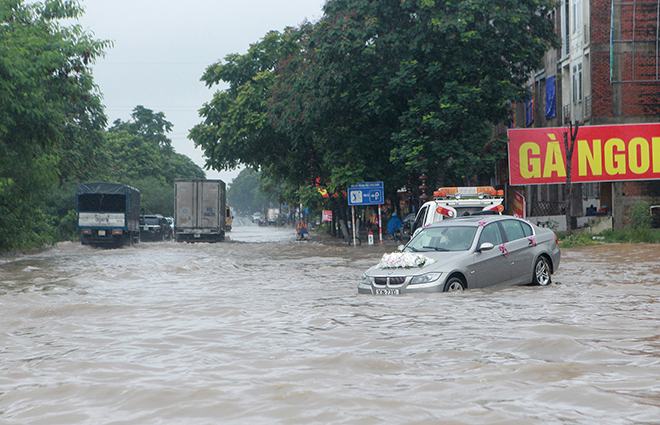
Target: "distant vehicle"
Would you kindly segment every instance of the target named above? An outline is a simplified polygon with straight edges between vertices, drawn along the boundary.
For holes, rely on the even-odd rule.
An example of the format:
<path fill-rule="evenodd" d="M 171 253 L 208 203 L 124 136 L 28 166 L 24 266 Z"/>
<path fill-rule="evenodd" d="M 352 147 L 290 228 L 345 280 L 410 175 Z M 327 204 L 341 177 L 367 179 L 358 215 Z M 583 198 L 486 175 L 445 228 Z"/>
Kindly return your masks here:
<path fill-rule="evenodd" d="M 493 187 L 487 186 L 481 187 L 442 187 L 437 191 L 434 192 L 432 200 L 424 203 L 417 214 L 411 230 L 412 236 L 420 229 L 433 223 L 447 219 L 451 219 L 464 216 L 475 215 L 501 214 L 504 208 L 503 204 L 504 198 L 504 194 L 502 190 L 495 190 Z"/>
<path fill-rule="evenodd" d="M 225 218 L 226 228 L 225 230 L 228 232 L 232 230 L 233 220 L 232 212 L 231 211 L 231 207 L 227 205 L 226 208 L 226 214 Z"/>
<path fill-rule="evenodd" d="M 165 217 L 165 218 L 170 226 L 173 232 L 174 226 L 174 218 L 170 217 Z"/>
<path fill-rule="evenodd" d="M 175 179 L 175 214 L 174 218 L 175 224 L 174 228 L 175 240 L 179 242 L 219 242 L 224 240 L 226 229 L 226 185 L 222 180 L 188 179 Z"/>
<path fill-rule="evenodd" d="M 268 225 L 277 225 L 278 220 L 280 212 L 278 208 L 269 208 L 267 211 L 267 219 Z"/>
<path fill-rule="evenodd" d="M 438 222 L 421 229 L 405 246 L 401 246 L 399 252 L 384 255 L 380 263 L 365 272 L 358 286 L 358 293 L 368 294 L 395 295 L 418 292 L 445 292 L 499 285 L 515 285 L 532 284 L 545 286 L 551 283 L 551 274 L 558 269 L 560 262 L 560 252 L 556 235 L 549 228 L 541 228 L 526 221 L 512 216 L 490 215 L 460 218 Z"/>
<path fill-rule="evenodd" d="M 252 222 L 254 223 L 258 223 L 261 218 L 261 213 L 257 212 L 255 212 L 252 216 Z"/>
<path fill-rule="evenodd" d="M 166 218 L 161 215 L 144 215 L 140 217 L 140 240 L 144 242 L 147 241 L 158 241 L 171 240 L 173 233 L 172 228 Z"/>
<path fill-rule="evenodd" d="M 101 246 L 121 246 L 139 242 L 140 193 L 137 189 L 121 184 L 105 182 L 78 183 L 76 190 L 76 208 L 78 215 L 77 228 L 81 236 L 82 245 Z"/>

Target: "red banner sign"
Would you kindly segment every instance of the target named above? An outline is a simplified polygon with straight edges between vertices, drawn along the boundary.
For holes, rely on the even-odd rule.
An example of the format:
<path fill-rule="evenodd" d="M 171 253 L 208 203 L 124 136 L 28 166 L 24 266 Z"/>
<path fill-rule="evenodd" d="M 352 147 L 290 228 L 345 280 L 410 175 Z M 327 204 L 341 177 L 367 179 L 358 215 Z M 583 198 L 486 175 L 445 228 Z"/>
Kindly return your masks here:
<path fill-rule="evenodd" d="M 322 213 L 322 221 L 325 222 L 327 221 L 332 222 L 332 211 L 330 210 L 323 210 Z"/>
<path fill-rule="evenodd" d="M 524 197 L 520 192 L 516 191 L 514 193 L 513 211 L 515 215 L 522 218 L 526 218 L 525 198 Z"/>
<path fill-rule="evenodd" d="M 634 125 L 588 126 L 579 127 L 573 150 L 571 180 L 576 183 L 614 181 L 660 179 L 660 124 L 636 124 Z M 568 141 L 570 146 L 570 135 L 568 127 L 550 128 L 509 129 L 509 166 L 510 184 L 515 186 L 566 182 L 566 154 L 563 134 L 567 133 Z"/>

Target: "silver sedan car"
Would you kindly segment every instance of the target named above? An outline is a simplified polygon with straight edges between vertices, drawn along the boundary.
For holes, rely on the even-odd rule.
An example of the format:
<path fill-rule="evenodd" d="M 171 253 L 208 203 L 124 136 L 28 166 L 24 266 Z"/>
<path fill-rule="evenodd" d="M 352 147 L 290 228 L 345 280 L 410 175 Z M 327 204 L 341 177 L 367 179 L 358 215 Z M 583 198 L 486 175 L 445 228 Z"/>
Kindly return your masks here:
<path fill-rule="evenodd" d="M 539 227 L 517 217 L 498 215 L 474 216 L 443 221 L 429 225 L 420 231 L 404 246 L 399 247 L 399 251 L 384 255 L 379 264 L 366 271 L 358 286 L 358 292 L 366 294 L 395 295 L 418 292 L 445 292 L 499 285 L 522 285 L 526 284 L 547 285 L 551 283 L 551 274 L 558 269 L 560 261 L 560 251 L 555 233 L 549 229 Z"/>

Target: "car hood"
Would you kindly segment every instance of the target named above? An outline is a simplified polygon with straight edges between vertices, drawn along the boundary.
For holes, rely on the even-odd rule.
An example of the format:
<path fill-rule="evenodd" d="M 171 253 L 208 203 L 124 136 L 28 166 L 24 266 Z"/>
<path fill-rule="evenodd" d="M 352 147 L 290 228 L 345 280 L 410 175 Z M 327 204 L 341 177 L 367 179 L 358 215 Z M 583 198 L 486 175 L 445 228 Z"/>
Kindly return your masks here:
<path fill-rule="evenodd" d="M 384 268 L 379 264 L 374 266 L 367 270 L 366 274 L 370 276 L 380 276 L 384 275 L 399 276 L 405 276 L 422 274 L 435 271 L 442 271 L 444 272 L 454 270 L 455 263 L 473 255 L 472 251 L 459 251 L 455 252 L 419 252 L 411 253 L 421 255 L 436 261 L 432 262 L 427 262 L 423 267 L 414 267 L 406 268 L 402 267 L 392 268 Z"/>

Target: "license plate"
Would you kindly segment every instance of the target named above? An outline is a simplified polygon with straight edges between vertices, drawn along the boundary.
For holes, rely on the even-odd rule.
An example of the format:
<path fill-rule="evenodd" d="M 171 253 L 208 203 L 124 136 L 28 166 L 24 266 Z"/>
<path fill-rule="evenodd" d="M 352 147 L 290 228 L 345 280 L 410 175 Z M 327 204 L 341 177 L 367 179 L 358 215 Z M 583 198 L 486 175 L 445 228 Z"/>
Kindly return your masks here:
<path fill-rule="evenodd" d="M 375 294 L 378 295 L 399 295 L 399 289 L 375 289 Z"/>
<path fill-rule="evenodd" d="M 105 236 L 106 234 L 105 230 L 98 230 L 98 235 L 101 236 Z"/>

